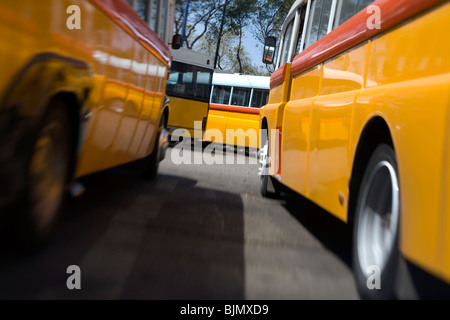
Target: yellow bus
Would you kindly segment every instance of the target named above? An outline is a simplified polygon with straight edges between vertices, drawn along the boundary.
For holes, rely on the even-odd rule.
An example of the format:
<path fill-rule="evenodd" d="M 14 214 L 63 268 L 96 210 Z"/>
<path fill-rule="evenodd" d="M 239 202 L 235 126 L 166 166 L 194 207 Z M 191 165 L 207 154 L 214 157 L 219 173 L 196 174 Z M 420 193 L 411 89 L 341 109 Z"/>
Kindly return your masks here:
<path fill-rule="evenodd" d="M 269 102 L 261 111 L 260 128 L 269 131 L 268 138 L 262 141 L 260 173 L 262 195 L 277 192 L 271 182 L 278 182 L 317 204 L 343 221 L 353 225 L 353 268 L 357 285 L 362 297 L 369 298 L 391 297 L 408 277 L 405 261 L 421 268 L 445 282 L 450 282 L 450 172 L 449 164 L 450 136 L 450 44 L 447 33 L 450 10 L 450 2 L 435 0 L 380 0 L 376 1 L 328 0 L 297 1 L 294 4 L 282 28 L 277 59 L 277 69 L 272 75 Z M 265 49 L 268 63 L 273 58 L 274 38 L 267 38 Z M 373 289 L 378 270 L 381 275 L 381 290 Z"/>
<path fill-rule="evenodd" d="M 75 179 L 102 170 L 141 159 L 147 176 L 154 177 L 167 144 L 166 124 L 169 110 L 164 96 L 171 55 L 169 49 L 127 3 L 121 0 L 66 0 L 12 1 L 0 1 L 0 68 L 3 72 L 0 81 L 0 218 L 16 228 L 19 234 L 31 239 L 38 238 L 50 230 L 60 209 L 66 186 Z"/>
<path fill-rule="evenodd" d="M 204 139 L 206 141 L 227 144 L 250 148 L 258 148 L 259 144 L 259 118 L 260 108 L 268 102 L 270 77 L 225 73 L 215 72 L 213 76 L 213 85 L 208 116 L 207 128 Z M 227 135 L 227 130 L 232 130 L 233 134 L 228 137 L 233 140 L 228 142 Z"/>
<path fill-rule="evenodd" d="M 197 136 L 201 138 L 206 127 L 209 106 L 213 69 L 212 60 L 208 55 L 185 48 L 181 48 L 173 52 L 173 60 L 167 85 L 167 94 L 170 100 L 170 116 L 168 120 L 168 130 L 173 134 L 176 129 L 177 133 L 183 130 L 191 137 Z M 201 131 L 195 133 L 195 122 L 202 122 Z"/>

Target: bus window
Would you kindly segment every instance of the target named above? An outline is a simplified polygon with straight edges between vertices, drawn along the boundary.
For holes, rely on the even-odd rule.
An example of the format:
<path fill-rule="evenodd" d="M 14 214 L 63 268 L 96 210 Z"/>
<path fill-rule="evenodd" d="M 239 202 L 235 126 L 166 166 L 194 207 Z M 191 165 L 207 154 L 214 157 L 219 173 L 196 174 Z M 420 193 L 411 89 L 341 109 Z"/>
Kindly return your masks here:
<path fill-rule="evenodd" d="M 172 72 L 171 74 L 170 72 L 169 78 L 167 82 L 167 85 L 168 87 L 171 86 L 173 87 L 174 86 L 178 83 L 179 73 L 180 72 Z"/>
<path fill-rule="evenodd" d="M 330 15 L 332 0 L 316 0 L 311 6 L 310 17 L 307 34 L 307 42 L 306 48 L 310 46 L 327 34 L 328 27 Z"/>
<path fill-rule="evenodd" d="M 301 48 L 302 43 L 302 39 L 304 27 L 304 23 L 306 14 L 306 11 L 304 7 L 303 7 L 299 10 L 301 10 L 300 15 L 300 25 L 298 33 L 297 42 L 297 43 L 294 56 L 295 56 L 302 51 L 303 51 L 303 48 Z M 303 46 L 304 48 L 304 44 L 303 42 Z"/>
<path fill-rule="evenodd" d="M 358 2 L 357 9 L 355 13 L 355 14 L 361 11 L 371 4 L 371 3 L 375 1 L 373 0 L 359 0 Z"/>
<path fill-rule="evenodd" d="M 194 75 L 192 71 L 190 72 L 186 72 L 182 74 L 182 87 L 183 89 L 182 93 L 185 94 L 192 94 L 194 97 L 195 95 L 194 91 L 193 93 L 194 79 Z"/>
<path fill-rule="evenodd" d="M 212 74 L 209 70 L 208 72 L 198 71 L 197 76 L 195 95 L 195 97 L 199 98 L 203 100 L 207 100 L 209 99 L 211 83 L 212 81 Z"/>
<path fill-rule="evenodd" d="M 230 102 L 231 87 L 227 86 L 216 86 L 218 85 L 214 86 L 213 94 L 212 98 L 211 103 L 221 104 L 228 105 Z"/>
<path fill-rule="evenodd" d="M 207 69 L 178 62 L 173 62 L 173 63 L 167 83 L 167 95 L 172 96 L 184 97 L 191 99 L 208 102 L 209 98 L 211 83 L 212 73 L 213 72 Z"/>
<path fill-rule="evenodd" d="M 207 135 L 204 140 L 214 142 L 252 148 L 259 148 L 259 113 L 262 106 L 267 104 L 270 86 L 270 77 L 215 72 L 213 75 L 213 91 L 211 95 L 211 101 L 209 109 L 207 125 L 207 130 L 212 129 L 220 131 L 222 137 L 227 137 L 227 130 L 234 130 L 238 137 L 237 140 L 226 141 L 222 139 L 217 139 Z M 256 132 L 256 139 L 246 137 L 246 133 L 249 129 L 252 132 Z M 244 134 L 244 139 L 241 138 Z"/>
<path fill-rule="evenodd" d="M 249 106 L 249 102 L 250 94 L 251 90 L 248 88 L 241 88 L 235 87 L 233 91 L 232 101 L 231 105 L 236 106 L 243 106 L 247 107 Z"/>
<path fill-rule="evenodd" d="M 342 24 L 369 5 L 374 0 L 340 0 L 338 3 L 336 13 L 334 29 L 335 28 Z"/>
<path fill-rule="evenodd" d="M 338 4 L 336 13 L 335 22 L 335 28 L 342 24 L 353 16 L 355 13 L 358 2 L 358 0 L 340 0 Z"/>
<path fill-rule="evenodd" d="M 155 31 L 156 32 L 157 25 L 158 21 L 158 1 L 153 1 L 151 6 L 152 6 L 151 10 L 152 14 L 152 16 L 150 24 L 151 29 Z"/>
<path fill-rule="evenodd" d="M 265 105 L 267 104 L 268 100 L 269 91 L 267 90 L 262 90 L 254 89 L 253 94 L 251 106 L 253 108 L 260 108 Z"/>
<path fill-rule="evenodd" d="M 148 17 L 148 7 L 146 7 L 150 4 L 147 1 L 143 0 L 138 0 L 136 6 L 137 4 L 137 6 L 136 10 L 140 17 L 145 21 L 147 21 Z M 163 37 L 162 39 L 164 39 Z M 131 6 L 131 3 L 130 4 Z"/>
<path fill-rule="evenodd" d="M 182 129 L 190 134 L 192 138 L 195 134 L 195 123 L 200 122 L 206 124 L 211 93 L 213 68 L 210 64 L 211 58 L 203 53 L 194 51 L 186 48 L 181 48 L 172 52 L 173 58 L 173 62 L 169 74 L 166 91 L 170 101 L 170 108 L 168 122 L 168 129 L 171 134 L 178 129 Z M 203 125 L 202 131 L 205 129 Z"/>
<path fill-rule="evenodd" d="M 292 39 L 292 35 L 294 20 L 292 20 L 287 27 L 286 30 L 283 40 L 283 47 L 281 53 L 281 57 L 279 62 L 279 66 L 281 66 L 287 62 L 288 62 L 289 56 L 288 58 L 289 52 L 289 50 Z"/>

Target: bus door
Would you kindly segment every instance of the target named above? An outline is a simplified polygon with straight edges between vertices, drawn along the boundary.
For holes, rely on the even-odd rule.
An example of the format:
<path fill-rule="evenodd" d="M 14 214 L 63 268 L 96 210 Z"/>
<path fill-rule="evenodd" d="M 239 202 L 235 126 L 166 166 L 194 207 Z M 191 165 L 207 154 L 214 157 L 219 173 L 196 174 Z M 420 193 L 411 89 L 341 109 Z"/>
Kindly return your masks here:
<path fill-rule="evenodd" d="M 283 157 L 281 167 L 291 174 L 282 175 L 282 182 L 290 186 L 297 192 L 303 195 L 307 196 L 308 176 L 308 162 L 310 138 L 311 111 L 314 100 L 317 96 L 320 83 L 320 78 L 322 70 L 320 65 L 307 70 L 300 69 L 294 58 L 291 71 L 291 90 L 288 104 L 286 105 L 283 124 L 282 149 Z M 298 27 L 293 30 L 293 42 L 295 42 L 295 51 L 287 53 L 282 51 L 281 55 L 294 55 L 298 53 L 307 41 L 302 28 Z M 311 1 L 308 1 L 308 6 L 304 5 L 296 10 L 296 16 L 299 22 L 303 27 L 303 22 L 311 6 Z M 311 22 L 305 21 L 306 25 Z"/>
<path fill-rule="evenodd" d="M 199 121 L 204 122 L 208 115 L 210 91 L 212 76 L 212 71 L 205 68 L 201 68 L 183 63 L 174 62 L 171 71 L 168 82 L 168 94 L 170 98 L 171 108 L 171 113 L 168 125 L 170 129 L 182 128 L 188 131 L 193 138 L 194 136 L 194 122 Z M 203 134 L 200 131 L 200 136 Z"/>
<path fill-rule="evenodd" d="M 270 119 L 270 123 L 267 123 L 267 133 L 262 133 L 267 135 L 269 143 L 268 150 L 270 159 L 269 170 L 268 174 L 281 180 L 285 178 L 281 176 L 283 165 L 281 155 L 282 139 L 282 135 L 284 131 L 283 125 L 283 121 L 286 104 L 289 100 L 292 80 L 291 71 L 291 63 L 297 37 L 297 31 L 299 27 L 300 17 L 297 11 L 288 17 L 289 21 L 283 28 L 281 42 L 279 50 L 277 66 L 281 66 L 272 74 L 270 81 L 269 103 L 265 106 L 262 118 Z M 288 134 L 286 148 L 292 150 L 292 139 Z M 261 137 L 262 147 L 266 140 L 265 137 Z M 291 156 L 286 164 L 290 165 L 292 160 Z M 293 123 L 289 122 L 286 124 L 291 127 Z M 287 130 L 286 133 L 292 132 Z"/>

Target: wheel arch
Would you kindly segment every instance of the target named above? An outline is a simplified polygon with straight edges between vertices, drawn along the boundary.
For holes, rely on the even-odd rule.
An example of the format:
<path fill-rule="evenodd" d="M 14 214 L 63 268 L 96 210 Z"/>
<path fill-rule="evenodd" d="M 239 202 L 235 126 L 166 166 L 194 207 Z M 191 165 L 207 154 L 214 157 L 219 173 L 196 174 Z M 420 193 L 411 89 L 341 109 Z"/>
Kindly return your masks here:
<path fill-rule="evenodd" d="M 353 163 L 350 182 L 349 183 L 349 196 L 348 219 L 348 223 L 352 224 L 354 219 L 356 203 L 358 196 L 358 192 L 365 171 L 371 156 L 375 150 L 379 145 L 384 143 L 392 147 L 395 151 L 392 134 L 388 124 L 384 118 L 378 115 L 376 115 L 367 122 L 359 138 L 358 144 L 353 159 Z"/>
<path fill-rule="evenodd" d="M 170 101 L 167 99 L 164 104 L 162 115 L 166 116 L 165 117 L 165 123 L 166 129 L 168 125 L 168 121 L 170 113 Z"/>
<path fill-rule="evenodd" d="M 14 141 L 16 147 L 8 146 L 16 151 L 12 157 L 19 159 L 26 159 L 26 151 L 31 147 L 32 139 L 49 110 L 57 104 L 67 109 L 74 131 L 73 135 L 74 139 L 70 168 L 70 175 L 73 176 L 75 170 L 77 155 L 81 147 L 82 138 L 90 112 L 91 105 L 89 97 L 93 86 L 92 72 L 87 64 L 78 60 L 51 53 L 42 53 L 33 57 L 12 79 L 9 85 L 0 98 L 0 113 L 8 120 L 7 129 L 3 134 L 4 139 L 8 140 L 8 137 L 18 137 Z"/>
<path fill-rule="evenodd" d="M 267 139 L 269 134 L 268 132 L 269 128 L 268 127 L 268 122 L 266 117 L 264 116 L 261 120 L 261 125 L 260 127 L 261 131 L 266 130 L 268 131 L 265 134 L 261 134 L 260 141 L 260 146 L 262 146 L 265 141 L 261 140 L 263 139 Z"/>

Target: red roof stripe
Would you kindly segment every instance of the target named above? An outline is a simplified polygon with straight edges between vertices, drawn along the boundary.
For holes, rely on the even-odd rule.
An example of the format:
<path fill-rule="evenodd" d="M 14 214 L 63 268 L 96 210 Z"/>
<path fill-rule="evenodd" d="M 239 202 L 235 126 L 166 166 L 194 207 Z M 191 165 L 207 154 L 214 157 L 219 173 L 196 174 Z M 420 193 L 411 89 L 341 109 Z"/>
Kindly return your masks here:
<path fill-rule="evenodd" d="M 126 1 L 122 0 L 89 0 L 93 3 L 135 37 L 141 44 L 154 51 L 161 60 L 169 66 L 171 59 L 171 52 L 167 46 L 150 28 L 140 17 Z"/>

